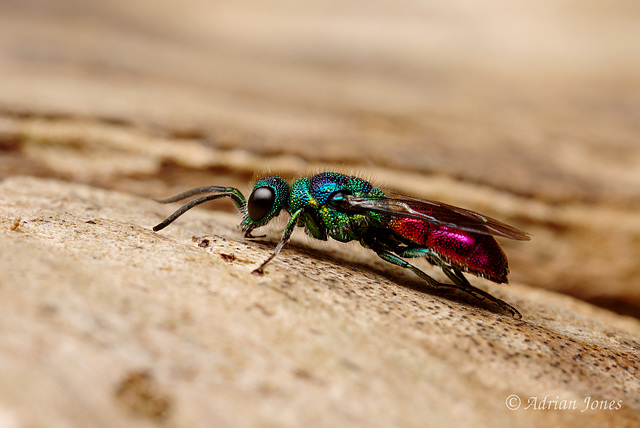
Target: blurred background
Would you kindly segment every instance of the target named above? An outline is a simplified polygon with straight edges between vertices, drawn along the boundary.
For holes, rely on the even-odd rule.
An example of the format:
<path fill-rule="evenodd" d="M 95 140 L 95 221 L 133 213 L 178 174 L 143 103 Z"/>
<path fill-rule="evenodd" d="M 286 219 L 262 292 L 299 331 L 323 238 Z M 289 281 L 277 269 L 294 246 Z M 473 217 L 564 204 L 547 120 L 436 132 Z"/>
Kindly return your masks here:
<path fill-rule="evenodd" d="M 272 0 L 264 2 L 187 0 L 169 1 L 3 0 L 0 4 L 0 178 L 22 174 L 70 180 L 146 196 L 163 196 L 190 187 L 212 184 L 247 188 L 254 173 L 270 169 L 290 178 L 311 171 L 341 169 L 358 172 L 389 189 L 475 209 L 533 233 L 532 242 L 503 242 L 512 265 L 512 281 L 563 292 L 628 315 L 640 317 L 640 3 L 634 0 L 572 0 L 452 2 L 370 0 L 365 2 Z"/>

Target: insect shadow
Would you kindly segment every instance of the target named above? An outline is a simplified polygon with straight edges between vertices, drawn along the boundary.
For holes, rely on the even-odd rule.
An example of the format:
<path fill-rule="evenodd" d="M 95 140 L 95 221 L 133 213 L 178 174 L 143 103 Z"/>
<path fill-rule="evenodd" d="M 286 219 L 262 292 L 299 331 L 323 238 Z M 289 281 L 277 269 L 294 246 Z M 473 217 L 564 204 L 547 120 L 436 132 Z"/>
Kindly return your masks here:
<path fill-rule="evenodd" d="M 386 279 L 389 283 L 430 296 L 438 297 L 502 315 L 512 315 L 509 313 L 505 314 L 501 306 L 483 298 L 478 298 L 453 286 L 449 287 L 434 287 L 403 270 L 395 268 L 391 265 L 387 266 L 362 261 L 348 260 L 330 250 L 315 247 L 311 249 L 303 243 L 290 242 L 288 248 L 307 259 L 331 263 L 335 265 L 337 273 L 339 269 L 346 269 L 347 274 L 370 273 Z M 302 266 L 300 270 L 308 272 L 315 278 L 320 277 L 325 271 L 312 262 L 310 266 Z M 276 240 L 268 239 L 260 242 L 267 248 L 277 244 Z M 339 280 L 346 280 L 343 276 Z"/>

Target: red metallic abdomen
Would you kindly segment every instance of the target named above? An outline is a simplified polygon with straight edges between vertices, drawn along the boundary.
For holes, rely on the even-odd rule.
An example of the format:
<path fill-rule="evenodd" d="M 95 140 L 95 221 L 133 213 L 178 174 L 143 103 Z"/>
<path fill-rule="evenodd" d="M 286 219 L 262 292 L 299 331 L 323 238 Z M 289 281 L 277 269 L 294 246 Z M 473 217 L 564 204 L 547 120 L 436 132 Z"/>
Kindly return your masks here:
<path fill-rule="evenodd" d="M 492 236 L 459 230 L 436 225 L 420 220 L 408 218 L 392 218 L 387 226 L 394 231 L 404 239 L 421 246 L 427 247 L 437 253 L 441 258 L 455 266 L 476 275 L 481 276 L 498 283 L 507 283 L 508 267 L 507 258 L 497 242 Z"/>

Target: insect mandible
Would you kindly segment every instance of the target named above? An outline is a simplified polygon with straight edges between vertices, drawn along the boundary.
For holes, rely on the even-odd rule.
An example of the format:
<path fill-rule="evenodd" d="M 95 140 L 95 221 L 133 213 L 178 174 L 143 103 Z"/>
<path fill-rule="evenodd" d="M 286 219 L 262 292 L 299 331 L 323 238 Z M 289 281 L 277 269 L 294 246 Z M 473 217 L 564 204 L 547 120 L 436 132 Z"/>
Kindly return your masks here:
<path fill-rule="evenodd" d="M 196 188 L 165 199 L 155 199 L 161 203 L 176 202 L 195 195 L 207 194 L 190 201 L 152 229 L 158 231 L 164 228 L 190 209 L 205 202 L 229 196 L 243 215 L 241 227 L 248 239 L 253 230 L 265 225 L 285 210 L 291 217 L 273 253 L 253 272 L 261 272 L 289 241 L 295 226 L 304 227 L 308 235 L 320 240 L 334 239 L 341 242 L 357 241 L 363 246 L 372 250 L 383 260 L 410 270 L 433 287 L 456 288 L 480 300 L 489 301 L 514 318 L 521 318 L 520 312 L 509 304 L 471 285 L 462 272 L 470 273 L 497 283 L 507 283 L 508 263 L 505 255 L 494 236 L 520 240 L 531 239 L 526 232 L 481 214 L 440 202 L 413 198 L 408 196 L 388 195 L 364 179 L 335 172 L 325 172 L 312 176 L 297 179 L 290 185 L 278 175 L 259 178 L 248 199 L 236 188 L 215 186 Z M 441 283 L 404 259 L 421 257 L 441 269 L 454 284 Z"/>

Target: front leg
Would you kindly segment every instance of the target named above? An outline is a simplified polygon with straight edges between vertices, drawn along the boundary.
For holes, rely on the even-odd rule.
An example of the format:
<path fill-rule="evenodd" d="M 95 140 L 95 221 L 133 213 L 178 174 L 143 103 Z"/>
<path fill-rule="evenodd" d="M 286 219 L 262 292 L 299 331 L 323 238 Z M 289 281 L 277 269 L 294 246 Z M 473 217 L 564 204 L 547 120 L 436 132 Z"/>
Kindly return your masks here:
<path fill-rule="evenodd" d="M 278 255 L 281 250 L 289 241 L 292 233 L 297 224 L 298 219 L 303 211 L 304 210 L 300 209 L 292 214 L 290 219 L 285 229 L 281 240 L 276 247 L 273 253 L 257 268 L 252 271 L 253 274 L 264 274 L 264 267 L 274 258 Z"/>

